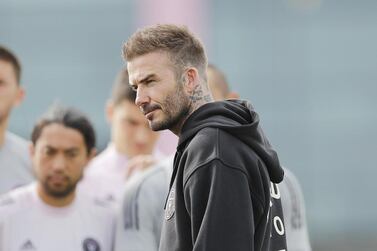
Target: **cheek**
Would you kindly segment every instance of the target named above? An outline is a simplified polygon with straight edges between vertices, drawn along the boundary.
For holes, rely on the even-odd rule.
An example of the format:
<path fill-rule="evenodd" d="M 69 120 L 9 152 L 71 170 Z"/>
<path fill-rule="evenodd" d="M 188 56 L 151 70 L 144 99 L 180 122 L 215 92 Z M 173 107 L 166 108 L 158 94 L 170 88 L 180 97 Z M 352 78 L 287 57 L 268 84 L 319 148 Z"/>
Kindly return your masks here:
<path fill-rule="evenodd" d="M 129 125 L 128 123 L 124 123 L 119 129 L 118 133 L 119 137 L 126 141 L 125 143 L 127 143 L 127 141 L 132 141 L 135 136 L 136 130 L 135 126 Z"/>
<path fill-rule="evenodd" d="M 33 169 L 35 174 L 38 178 L 42 178 L 48 175 L 49 169 L 49 165 L 50 165 L 48 160 L 38 157 L 34 157 L 32 161 L 33 165 Z"/>
<path fill-rule="evenodd" d="M 1 103 L 5 103 L 12 104 L 17 98 L 17 89 L 13 88 L 5 87 L 1 87 L 0 85 L 0 91 Z"/>
<path fill-rule="evenodd" d="M 70 162 L 68 162 L 69 167 L 68 168 L 69 173 L 72 174 L 69 176 L 73 176 L 76 177 L 76 178 L 81 176 L 86 165 L 88 164 L 86 159 L 77 159 Z"/>
<path fill-rule="evenodd" d="M 129 130 L 127 123 L 121 120 L 116 120 L 118 121 L 114 121 L 112 128 L 112 130 L 115 135 L 115 137 L 122 137 L 120 138 L 126 137 L 123 135 L 126 135 Z"/>
<path fill-rule="evenodd" d="M 170 94 L 174 92 L 174 90 L 169 89 L 164 86 L 164 88 L 162 87 L 157 87 L 150 91 L 150 95 L 151 99 L 157 103 L 163 104 L 164 103 L 165 103 Z"/>
<path fill-rule="evenodd" d="M 12 107 L 13 101 L 12 103 L 12 98 L 6 95 L 0 95 L 0 109 L 3 110 L 8 110 Z"/>

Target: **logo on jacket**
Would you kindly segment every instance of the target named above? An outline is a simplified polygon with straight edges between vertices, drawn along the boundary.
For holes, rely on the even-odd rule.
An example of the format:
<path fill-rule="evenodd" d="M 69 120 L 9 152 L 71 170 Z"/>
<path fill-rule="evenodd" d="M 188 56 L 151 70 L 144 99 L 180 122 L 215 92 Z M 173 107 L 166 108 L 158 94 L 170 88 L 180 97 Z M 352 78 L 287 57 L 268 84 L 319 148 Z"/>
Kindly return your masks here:
<path fill-rule="evenodd" d="M 176 189 L 172 188 L 169 194 L 167 204 L 165 211 L 165 219 L 168 220 L 172 218 L 174 214 L 175 210 L 175 206 L 174 202 L 175 198 L 175 190 Z"/>
<path fill-rule="evenodd" d="M 97 241 L 91 238 L 88 238 L 83 241 L 83 250 L 86 251 L 100 251 L 100 247 Z"/>

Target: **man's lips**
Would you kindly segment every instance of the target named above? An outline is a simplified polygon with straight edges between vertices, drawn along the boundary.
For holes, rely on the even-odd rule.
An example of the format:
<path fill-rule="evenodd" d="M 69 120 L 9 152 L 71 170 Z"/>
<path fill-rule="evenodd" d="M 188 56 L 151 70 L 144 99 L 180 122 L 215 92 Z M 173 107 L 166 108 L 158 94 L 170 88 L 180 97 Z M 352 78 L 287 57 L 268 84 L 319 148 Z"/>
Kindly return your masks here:
<path fill-rule="evenodd" d="M 57 183 L 63 183 L 67 181 L 69 179 L 64 175 L 52 175 L 48 177 L 48 180 L 51 182 L 56 184 Z"/>
<path fill-rule="evenodd" d="M 157 105 L 149 105 L 151 106 L 147 106 L 141 107 L 141 109 L 144 115 L 147 119 L 152 116 L 152 113 L 157 110 L 161 108 Z"/>
<path fill-rule="evenodd" d="M 144 116 L 148 116 L 146 115 L 150 114 L 156 110 L 158 109 L 153 109 L 155 110 L 150 110 L 144 111 Z"/>
<path fill-rule="evenodd" d="M 157 110 L 157 109 L 150 111 L 145 114 L 144 114 L 146 118 L 146 119 L 151 120 L 153 115 L 153 112 Z"/>

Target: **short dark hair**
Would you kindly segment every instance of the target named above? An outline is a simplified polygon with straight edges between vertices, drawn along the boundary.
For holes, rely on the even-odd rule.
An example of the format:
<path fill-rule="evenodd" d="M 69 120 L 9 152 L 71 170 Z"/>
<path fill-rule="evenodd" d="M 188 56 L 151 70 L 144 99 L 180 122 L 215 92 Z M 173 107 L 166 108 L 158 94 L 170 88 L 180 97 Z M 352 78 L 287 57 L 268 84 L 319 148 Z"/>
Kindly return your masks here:
<path fill-rule="evenodd" d="M 17 81 L 18 85 L 20 83 L 21 77 L 21 66 L 19 61 L 15 55 L 14 53 L 13 53 L 8 49 L 0 45 L 0 59 L 9 63 L 13 66 Z"/>
<path fill-rule="evenodd" d="M 185 67 L 196 67 L 203 79 L 206 79 L 207 57 L 202 42 L 184 26 L 179 26 L 171 24 L 159 24 L 143 28 L 136 31 L 123 46 L 123 56 L 125 60 L 130 61 L 135 58 L 152 52 L 162 51 L 167 53 L 176 70 L 176 74 L 181 74 Z"/>
<path fill-rule="evenodd" d="M 113 105 L 118 105 L 124 101 L 128 101 L 132 103 L 135 103 L 136 96 L 136 92 L 132 89 L 129 83 L 129 77 L 127 69 L 123 68 L 118 74 L 114 82 L 114 84 L 112 90 L 111 101 L 115 104 Z"/>
<path fill-rule="evenodd" d="M 69 128 L 74 129 L 80 132 L 84 139 L 88 155 L 95 146 L 96 141 L 95 131 L 91 123 L 87 117 L 81 112 L 73 108 L 64 107 L 59 105 L 54 105 L 49 108 L 46 114 L 43 115 L 34 126 L 31 136 L 31 142 L 35 145 L 39 138 L 44 128 L 49 125 L 54 123 L 62 125 Z"/>

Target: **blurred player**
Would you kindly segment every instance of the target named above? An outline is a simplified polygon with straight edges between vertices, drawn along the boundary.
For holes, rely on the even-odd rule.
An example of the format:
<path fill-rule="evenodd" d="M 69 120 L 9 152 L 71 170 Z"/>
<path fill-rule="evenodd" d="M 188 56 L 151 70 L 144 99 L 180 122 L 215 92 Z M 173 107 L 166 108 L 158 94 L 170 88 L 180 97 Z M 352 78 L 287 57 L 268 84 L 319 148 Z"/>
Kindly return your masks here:
<path fill-rule="evenodd" d="M 294 174 L 288 169 L 284 168 L 284 179 L 278 186 L 280 191 L 281 199 L 284 215 L 284 221 L 286 229 L 287 248 L 291 251 L 309 251 L 311 250 L 306 221 L 304 198 L 303 197 L 302 190 L 298 181 Z M 228 82 L 223 72 L 220 71 L 216 66 L 209 64 L 207 69 L 208 77 L 208 83 L 212 93 L 213 97 L 216 101 L 239 98 L 238 94 L 230 90 Z"/>
<path fill-rule="evenodd" d="M 173 167 L 173 157 L 169 157 L 152 168 L 149 169 L 132 177 L 126 185 L 121 206 L 117 213 L 117 219 L 115 251 L 157 251 L 159 247 L 164 211 L 164 204 L 168 192 L 169 184 Z"/>
<path fill-rule="evenodd" d="M 93 127 L 86 117 L 76 110 L 56 107 L 41 118 L 35 126 L 32 133 L 32 144 L 30 148 L 31 158 L 37 181 L 29 185 L 14 190 L 2 196 L 0 200 L 0 251 L 24 251 L 28 250 L 51 251 L 81 250 L 88 251 L 112 251 L 115 224 L 113 212 L 102 203 L 76 194 L 76 184 L 81 179 L 84 168 L 95 153 L 95 133 Z"/>
<path fill-rule="evenodd" d="M 13 53 L 0 45 L 0 194 L 8 191 L 18 186 L 31 182 L 33 179 L 30 160 L 28 152 L 28 142 L 7 130 L 9 118 L 12 109 L 20 103 L 24 96 L 24 91 L 20 85 L 21 71 L 21 67 L 19 61 Z"/>
<path fill-rule="evenodd" d="M 130 83 L 137 92 L 136 103 L 142 110 L 153 130 L 168 129 L 180 136 L 167 200 L 159 250 L 163 251 L 176 250 L 218 250 L 286 250 L 285 231 L 279 192 L 275 184 L 283 180 L 283 172 L 276 153 L 271 147 L 259 126 L 258 116 L 248 102 L 239 100 L 214 102 L 207 84 L 206 68 L 207 60 L 202 43 L 185 28 L 172 25 L 156 25 L 139 30 L 133 34 L 124 46 L 124 53 L 130 78 Z"/>
<path fill-rule="evenodd" d="M 126 70 L 122 70 L 117 77 L 113 89 L 111 98 L 107 105 L 106 112 L 108 120 L 111 125 L 111 141 L 106 149 L 100 154 L 92 160 L 87 169 L 83 180 L 79 186 L 80 192 L 93 195 L 94 197 L 114 202 L 118 202 L 125 185 L 127 177 L 131 176 L 134 171 L 149 167 L 155 163 L 155 159 L 161 157 L 159 153 L 155 151 L 155 146 L 159 133 L 152 131 L 149 127 L 147 121 L 140 110 L 135 104 L 136 93 L 129 87 L 128 75 Z"/>

